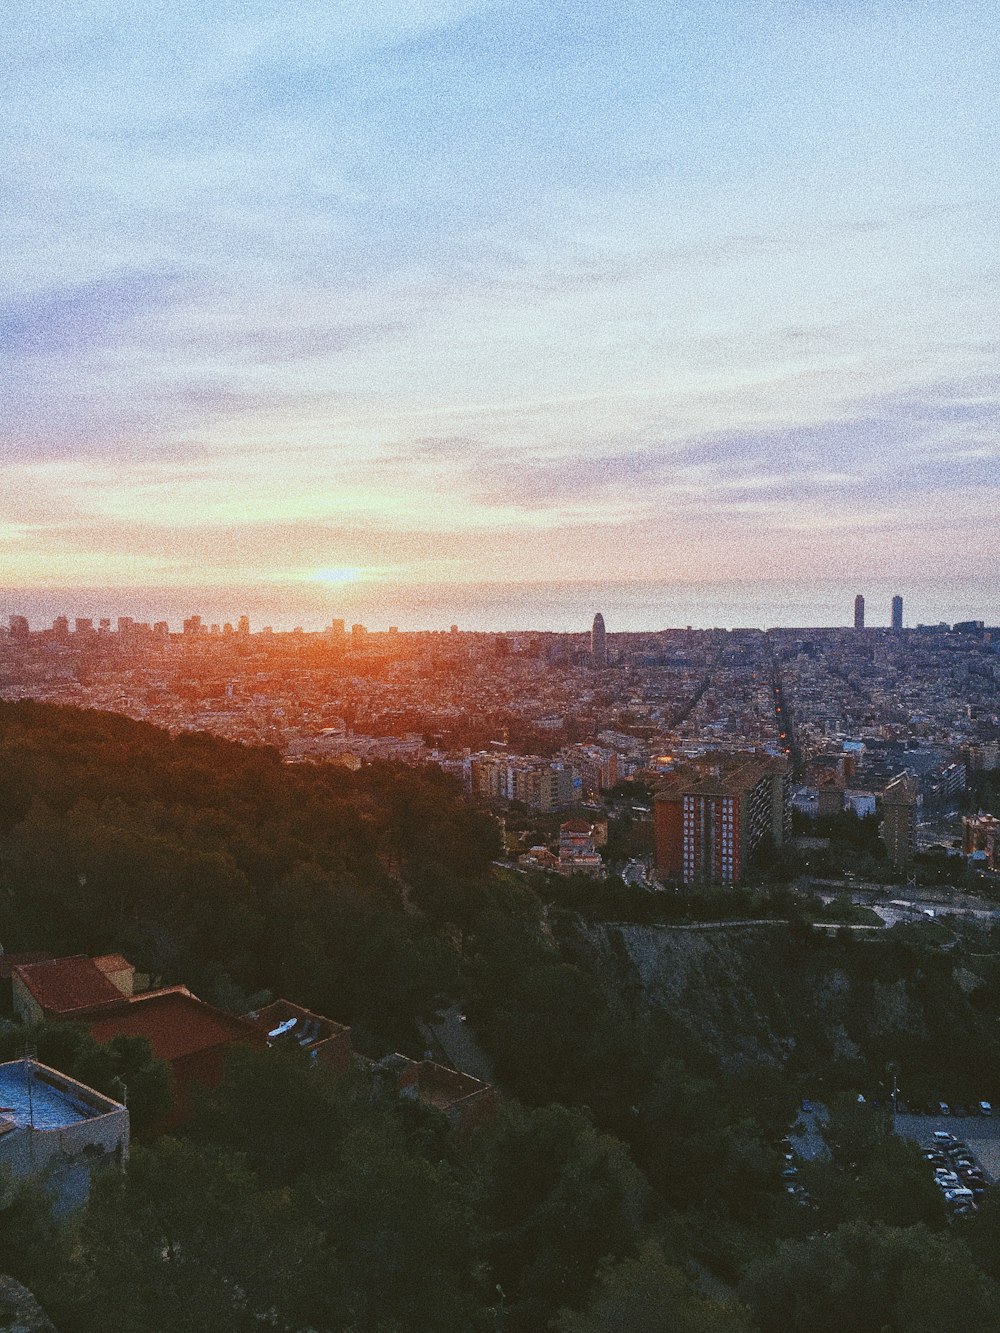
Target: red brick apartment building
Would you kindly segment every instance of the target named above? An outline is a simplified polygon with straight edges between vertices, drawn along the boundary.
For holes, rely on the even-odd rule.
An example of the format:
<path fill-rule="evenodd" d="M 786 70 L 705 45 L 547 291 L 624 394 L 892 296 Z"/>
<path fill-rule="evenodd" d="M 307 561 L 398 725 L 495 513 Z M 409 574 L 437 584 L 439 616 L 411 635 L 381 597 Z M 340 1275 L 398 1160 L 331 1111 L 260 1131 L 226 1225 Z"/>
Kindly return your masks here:
<path fill-rule="evenodd" d="M 654 796 L 654 827 L 657 873 L 661 880 L 690 884 L 734 884 L 743 879 L 751 853 L 769 836 L 777 846 L 785 842 L 789 829 L 788 765 L 785 760 L 759 754 L 712 754 L 674 774 Z"/>

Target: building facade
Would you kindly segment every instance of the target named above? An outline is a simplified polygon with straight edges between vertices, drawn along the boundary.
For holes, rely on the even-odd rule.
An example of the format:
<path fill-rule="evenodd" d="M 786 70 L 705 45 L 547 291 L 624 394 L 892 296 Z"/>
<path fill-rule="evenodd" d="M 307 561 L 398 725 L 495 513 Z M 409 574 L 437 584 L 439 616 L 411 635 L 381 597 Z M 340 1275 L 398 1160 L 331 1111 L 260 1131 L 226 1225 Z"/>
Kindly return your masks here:
<path fill-rule="evenodd" d="M 760 755 L 712 756 L 714 763 L 701 765 L 700 771 L 679 775 L 654 796 L 654 834 L 658 877 L 686 884 L 736 884 L 745 876 L 752 853 L 768 839 L 780 846 L 788 835 L 789 804 L 788 764 L 783 760 Z"/>
<path fill-rule="evenodd" d="M 900 873 L 907 873 L 912 865 L 915 848 L 916 817 L 919 797 L 919 786 L 915 776 L 907 771 L 895 777 L 883 790 L 882 797 L 883 814 L 882 837 L 892 868 Z"/>

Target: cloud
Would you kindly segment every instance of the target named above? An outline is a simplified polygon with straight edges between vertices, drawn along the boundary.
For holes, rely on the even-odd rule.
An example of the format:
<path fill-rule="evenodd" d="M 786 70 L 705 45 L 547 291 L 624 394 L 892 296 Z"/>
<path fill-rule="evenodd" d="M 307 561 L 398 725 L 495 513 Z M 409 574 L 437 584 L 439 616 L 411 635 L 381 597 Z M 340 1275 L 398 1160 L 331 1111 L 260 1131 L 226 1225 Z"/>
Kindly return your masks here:
<path fill-rule="evenodd" d="M 27 358 L 64 356 L 114 344 L 131 323 L 176 303 L 181 297 L 185 282 L 179 275 L 159 272 L 120 271 L 84 282 L 59 285 L 13 298 L 0 305 L 0 355 L 11 362 Z"/>
<path fill-rule="evenodd" d="M 852 504 L 874 494 L 897 497 L 943 489 L 986 489 L 1000 486 L 1000 380 L 986 379 L 934 385 L 850 404 L 835 418 L 803 425 L 721 431 L 682 442 L 626 439 L 616 451 L 550 458 L 508 456 L 482 464 L 469 457 L 464 463 L 466 483 L 479 503 L 496 502 L 514 492 L 526 508 L 633 503 L 643 508 L 667 500 L 674 505 L 714 512 L 739 506 Z"/>

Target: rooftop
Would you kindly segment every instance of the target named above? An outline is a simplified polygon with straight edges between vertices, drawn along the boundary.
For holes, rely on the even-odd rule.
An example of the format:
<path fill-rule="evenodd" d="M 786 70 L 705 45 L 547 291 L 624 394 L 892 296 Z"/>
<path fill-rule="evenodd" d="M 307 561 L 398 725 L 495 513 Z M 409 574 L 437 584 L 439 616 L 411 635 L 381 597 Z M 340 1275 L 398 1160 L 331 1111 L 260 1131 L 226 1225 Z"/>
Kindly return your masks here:
<path fill-rule="evenodd" d="M 172 987 L 127 999 L 117 996 L 121 1002 L 113 1013 L 98 1015 L 89 1025 L 91 1036 L 98 1042 L 107 1042 L 119 1035 L 144 1037 L 148 1040 L 154 1057 L 172 1062 L 200 1052 L 238 1041 L 259 1042 L 258 1033 L 252 1025 L 199 1000 L 183 987 Z"/>
<path fill-rule="evenodd" d="M 107 977 L 92 958 L 81 955 L 41 962 L 23 964 L 13 968 L 13 975 L 19 978 L 41 1008 L 51 1014 L 66 1015 L 99 1007 L 121 1000 L 123 994 Z"/>
<path fill-rule="evenodd" d="M 0 1134 L 25 1126 L 46 1130 L 62 1128 L 120 1109 L 117 1103 L 33 1060 L 19 1060 L 0 1064 Z"/>
<path fill-rule="evenodd" d="M 308 1010 L 287 1000 L 279 999 L 261 1009 L 244 1015 L 245 1020 L 250 1023 L 271 1042 L 285 1038 L 296 1041 L 302 1048 L 307 1049 L 335 1035 L 350 1032 L 349 1028 Z"/>

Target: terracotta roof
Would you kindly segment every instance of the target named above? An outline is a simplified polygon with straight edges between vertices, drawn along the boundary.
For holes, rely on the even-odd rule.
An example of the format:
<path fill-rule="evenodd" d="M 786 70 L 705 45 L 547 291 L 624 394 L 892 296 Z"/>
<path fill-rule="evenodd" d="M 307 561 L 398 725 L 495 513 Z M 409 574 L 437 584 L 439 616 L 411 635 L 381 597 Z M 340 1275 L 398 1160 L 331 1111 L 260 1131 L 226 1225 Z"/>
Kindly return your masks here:
<path fill-rule="evenodd" d="M 13 974 L 21 980 L 32 996 L 47 1014 L 65 1015 L 102 1006 L 121 999 L 121 993 L 96 965 L 93 959 L 85 956 L 74 956 L 49 961 L 21 965 L 14 968 Z"/>
<path fill-rule="evenodd" d="M 9 980 L 14 969 L 20 966 L 51 960 L 51 955 L 44 952 L 23 952 L 19 953 L 8 953 L 0 954 L 0 979 Z"/>
<path fill-rule="evenodd" d="M 92 960 L 100 971 L 104 973 L 132 970 L 132 963 L 119 953 L 115 953 L 96 957 Z"/>
<path fill-rule="evenodd" d="M 99 1042 L 107 1042 L 120 1035 L 145 1037 L 149 1042 L 154 1057 L 168 1061 L 176 1061 L 194 1054 L 238 1041 L 258 1044 L 262 1040 L 251 1025 L 199 1000 L 183 986 L 140 995 L 123 1001 L 114 1013 L 98 1016 L 89 1025 L 90 1035 Z"/>

